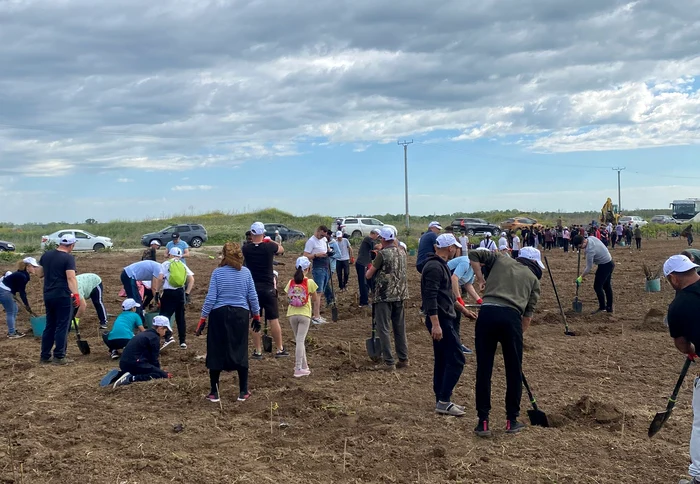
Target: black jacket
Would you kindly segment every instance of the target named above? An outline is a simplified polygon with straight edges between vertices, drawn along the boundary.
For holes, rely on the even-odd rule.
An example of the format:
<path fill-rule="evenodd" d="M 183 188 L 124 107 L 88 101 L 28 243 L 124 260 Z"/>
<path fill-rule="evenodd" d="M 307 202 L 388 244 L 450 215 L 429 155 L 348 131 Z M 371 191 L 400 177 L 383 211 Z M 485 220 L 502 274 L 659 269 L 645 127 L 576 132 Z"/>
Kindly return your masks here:
<path fill-rule="evenodd" d="M 435 254 L 430 254 L 423 268 L 421 275 L 421 289 L 422 305 L 423 309 L 428 316 L 437 315 L 439 319 L 456 319 L 455 304 L 455 300 L 452 288 L 451 273 L 445 261 Z"/>
<path fill-rule="evenodd" d="M 160 344 L 160 337 L 155 329 L 149 329 L 144 332 L 140 332 L 132 338 L 124 349 L 120 361 L 120 365 L 123 364 L 137 365 L 147 363 L 160 368 L 159 358 Z"/>

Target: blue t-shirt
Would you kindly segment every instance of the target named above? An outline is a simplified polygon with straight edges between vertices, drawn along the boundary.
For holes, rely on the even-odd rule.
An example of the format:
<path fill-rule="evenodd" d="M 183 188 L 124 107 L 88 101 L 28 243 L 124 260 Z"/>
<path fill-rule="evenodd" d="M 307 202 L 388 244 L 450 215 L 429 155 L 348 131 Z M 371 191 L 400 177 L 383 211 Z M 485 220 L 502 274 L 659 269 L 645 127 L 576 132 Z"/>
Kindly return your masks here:
<path fill-rule="evenodd" d="M 144 260 L 132 264 L 124 268 L 124 270 L 129 277 L 138 281 L 150 281 L 154 278 L 158 278 L 162 273 L 162 268 L 160 263 L 149 260 Z"/>
<path fill-rule="evenodd" d="M 475 278 L 475 274 L 471 266 L 470 261 L 468 256 L 460 256 L 462 257 L 457 257 L 448 261 L 447 264 L 452 273 L 458 277 L 458 284 L 461 286 L 467 283 L 473 284 Z"/>
<path fill-rule="evenodd" d="M 430 230 L 423 234 L 420 239 L 419 244 L 417 256 L 416 267 L 420 273 L 425 264 L 429 255 L 435 253 L 434 246 L 436 242 L 437 238 L 437 234 Z"/>
<path fill-rule="evenodd" d="M 176 247 L 180 248 L 184 254 L 185 250 L 189 248 L 188 244 L 182 240 L 180 240 L 177 244 L 172 241 L 169 241 L 166 245 L 166 249 L 169 251 L 171 248 Z M 187 264 L 186 259 L 184 257 L 180 259 L 186 266 Z"/>
<path fill-rule="evenodd" d="M 130 339 L 134 337 L 135 332 L 143 323 L 138 313 L 130 311 L 124 311 L 117 317 L 109 334 L 108 340 L 125 339 Z"/>

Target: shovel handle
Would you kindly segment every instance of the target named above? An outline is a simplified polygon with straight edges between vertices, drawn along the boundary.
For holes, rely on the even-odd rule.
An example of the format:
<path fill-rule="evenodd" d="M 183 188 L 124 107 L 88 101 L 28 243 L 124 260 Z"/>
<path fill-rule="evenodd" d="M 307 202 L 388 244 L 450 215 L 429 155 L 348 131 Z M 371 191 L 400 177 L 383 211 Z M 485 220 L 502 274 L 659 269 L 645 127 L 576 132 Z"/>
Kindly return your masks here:
<path fill-rule="evenodd" d="M 675 405 L 680 389 L 689 369 L 690 365 L 694 360 L 695 355 L 688 355 L 685 362 L 673 391 L 672 395 L 668 398 L 667 411 L 673 408 Z"/>
<path fill-rule="evenodd" d="M 550 279 L 555 295 L 557 301 L 561 316 L 563 322 L 565 326 L 565 333 L 569 333 L 568 323 L 562 306 L 560 300 L 556 286 L 553 277 L 548 261 L 547 256 L 544 256 L 546 266 Z"/>
<path fill-rule="evenodd" d="M 535 411 L 538 411 L 538 406 L 537 408 L 536 400 L 532 393 L 528 383 L 524 374 L 525 373 L 521 373 L 522 381 L 528 395 L 530 402 L 532 406 Z"/>

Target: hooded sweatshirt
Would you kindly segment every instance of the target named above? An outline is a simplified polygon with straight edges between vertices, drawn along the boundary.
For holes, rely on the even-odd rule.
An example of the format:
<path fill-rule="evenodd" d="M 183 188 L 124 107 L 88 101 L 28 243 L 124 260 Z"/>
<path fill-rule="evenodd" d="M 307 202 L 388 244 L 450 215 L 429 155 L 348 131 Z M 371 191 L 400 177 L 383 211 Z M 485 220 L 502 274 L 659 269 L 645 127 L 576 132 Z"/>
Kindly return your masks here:
<path fill-rule="evenodd" d="M 700 281 L 699 281 L 677 292 L 675 298 L 669 306 L 668 313 L 668 324 L 671 337 L 675 338 L 684 337 L 690 342 L 694 344 L 696 348 L 700 347 L 700 325 L 697 324 L 697 316 L 700 311 Z"/>

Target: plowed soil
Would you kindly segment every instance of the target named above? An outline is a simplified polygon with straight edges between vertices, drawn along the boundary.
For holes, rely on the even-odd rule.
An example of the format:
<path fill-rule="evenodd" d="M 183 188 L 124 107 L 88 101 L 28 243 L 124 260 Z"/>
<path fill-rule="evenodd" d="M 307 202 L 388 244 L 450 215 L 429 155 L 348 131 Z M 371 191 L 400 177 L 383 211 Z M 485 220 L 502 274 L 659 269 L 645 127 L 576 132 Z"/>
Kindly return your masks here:
<path fill-rule="evenodd" d="M 413 269 L 409 274 L 411 293 L 407 314 L 410 367 L 391 374 L 373 371 L 364 346 L 370 331 L 370 311 L 357 309 L 355 273 L 351 275 L 350 291 L 339 294 L 341 321 L 311 328 L 308 346 L 311 377 L 293 379 L 293 358 L 277 359 L 266 353 L 264 361 L 250 361 L 250 401 L 236 403 L 237 385 L 235 374 L 222 375 L 222 406 L 205 401 L 209 378 L 201 357 L 206 353 L 206 338 L 188 335 L 189 349 L 170 347 L 162 353 L 162 365 L 176 376 L 170 380 L 135 384 L 114 390 L 98 388 L 99 379 L 115 365 L 100 340 L 94 309 L 90 306 L 80 325 L 93 353 L 82 357 L 71 334 L 68 356 L 76 361 L 66 367 L 39 366 L 39 341 L 31 336 L 18 340 L 0 340 L 0 483 L 233 483 L 237 482 L 338 483 L 496 482 L 543 483 L 673 482 L 686 474 L 691 423 L 692 375 L 684 383 L 675 412 L 662 431 L 650 440 L 645 433 L 654 413 L 663 409 L 684 361 L 663 326 L 663 316 L 674 292 L 663 280 L 661 293 L 645 293 L 641 262 L 657 266 L 684 247 L 683 240 L 647 240 L 641 253 L 620 247 L 614 251 L 615 314 L 589 315 L 597 306 L 590 276 L 580 292 L 585 312 L 572 314 L 577 255 L 558 251 L 546 252 L 570 326 L 577 336 L 565 336 L 551 284 L 544 273 L 541 299 L 532 328 L 525 334 L 524 369 L 542 410 L 550 415 L 554 428 L 529 427 L 517 435 L 505 435 L 503 359 L 496 358 L 492 392 L 494 437 L 484 441 L 473 436 L 475 358 L 470 356 L 453 399 L 468 408 L 467 418 L 446 418 L 433 414 L 431 341 L 419 313 L 419 277 Z M 119 314 L 119 273 L 124 266 L 138 259 L 139 253 L 77 254 L 78 272 L 95 272 L 104 279 L 107 310 Z M 193 305 L 187 308 L 188 332 L 193 331 L 215 261 L 203 251 L 193 255 L 191 264 L 197 279 Z M 280 286 L 290 278 L 296 253 L 280 257 Z M 29 287 L 31 305 L 41 311 L 40 282 L 33 279 Z M 281 318 L 285 341 L 292 355 L 295 346 L 285 317 Z M 465 322 L 461 333 L 467 346 L 473 345 L 473 323 Z M 20 312 L 19 329 L 29 332 L 28 316 Z M 525 421 L 528 402 L 524 395 L 521 412 Z"/>

